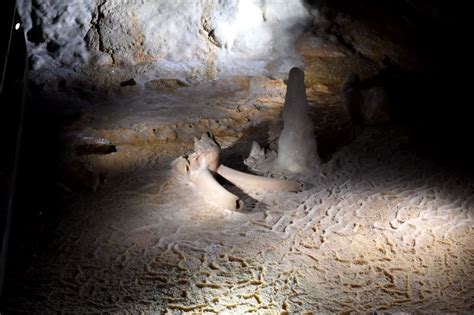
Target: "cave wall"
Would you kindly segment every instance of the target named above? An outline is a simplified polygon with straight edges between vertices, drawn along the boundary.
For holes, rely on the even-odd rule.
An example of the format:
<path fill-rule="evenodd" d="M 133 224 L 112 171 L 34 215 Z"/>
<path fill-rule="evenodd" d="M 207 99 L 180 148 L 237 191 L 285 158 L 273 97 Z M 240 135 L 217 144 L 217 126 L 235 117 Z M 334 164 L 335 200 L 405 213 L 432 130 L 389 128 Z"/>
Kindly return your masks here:
<path fill-rule="evenodd" d="M 101 69 L 105 67 L 137 67 L 147 65 L 146 73 L 159 77 L 168 74 L 186 73 L 188 80 L 212 79 L 229 74 L 271 74 L 286 73 L 292 66 L 302 63 L 294 48 L 294 42 L 311 23 L 314 19 L 303 0 L 286 1 L 242 0 L 217 1 L 213 0 L 138 0 L 134 1 L 88 0 L 57 1 L 53 0 L 18 0 L 18 8 L 28 40 L 28 52 L 32 78 L 42 83 L 60 77 L 74 77 L 86 67 Z"/>
<path fill-rule="evenodd" d="M 31 79 L 44 91 L 50 88 L 57 104 L 88 101 L 98 91 L 128 93 L 144 87 L 158 79 L 177 79 L 189 83 L 205 80 L 212 80 L 234 75 L 260 75 L 280 79 L 286 78 L 290 67 L 301 66 L 306 74 L 306 85 L 338 93 L 345 78 L 349 73 L 356 73 L 370 84 L 378 84 L 391 91 L 397 110 L 412 121 L 429 120 L 434 129 L 450 114 L 451 124 L 457 127 L 459 119 L 471 116 L 455 114 L 468 111 L 461 95 L 469 90 L 459 74 L 466 72 L 466 27 L 460 23 L 463 9 L 454 3 L 425 0 L 390 0 L 382 2 L 375 0 L 348 1 L 342 0 L 294 0 L 290 1 L 270 0 L 137 0 L 129 1 L 107 0 L 17 0 L 18 8 L 26 35 Z M 130 87 L 122 88 L 124 82 L 136 83 L 137 89 Z M 444 136 L 450 128 L 439 128 Z M 457 109 L 447 111 L 446 106 Z"/>

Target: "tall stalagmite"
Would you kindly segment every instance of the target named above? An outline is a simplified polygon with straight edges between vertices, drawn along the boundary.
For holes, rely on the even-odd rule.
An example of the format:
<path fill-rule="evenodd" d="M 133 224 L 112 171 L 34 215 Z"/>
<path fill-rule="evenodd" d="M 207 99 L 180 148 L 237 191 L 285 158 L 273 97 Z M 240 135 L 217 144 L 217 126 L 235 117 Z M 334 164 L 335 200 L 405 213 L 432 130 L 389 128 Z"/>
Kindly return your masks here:
<path fill-rule="evenodd" d="M 277 167 L 291 172 L 297 172 L 312 171 L 316 170 L 319 164 L 319 158 L 317 152 L 317 145 L 314 133 L 314 125 L 307 111 L 308 106 L 307 101 L 304 79 L 304 72 L 300 69 L 295 67 L 290 70 L 287 90 L 283 112 L 284 127 L 281 133 L 278 143 L 278 152 Z"/>

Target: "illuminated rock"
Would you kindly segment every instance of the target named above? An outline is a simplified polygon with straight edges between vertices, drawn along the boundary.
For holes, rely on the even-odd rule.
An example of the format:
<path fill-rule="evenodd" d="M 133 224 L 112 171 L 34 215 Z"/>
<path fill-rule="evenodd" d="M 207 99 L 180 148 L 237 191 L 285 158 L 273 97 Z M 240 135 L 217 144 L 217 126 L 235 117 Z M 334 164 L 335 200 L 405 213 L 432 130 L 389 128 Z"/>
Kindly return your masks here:
<path fill-rule="evenodd" d="M 89 65 L 93 67 L 114 66 L 124 67 L 149 65 L 150 80 L 169 77 L 181 73 L 197 79 L 213 79 L 224 74 L 257 75 L 267 74 L 268 64 L 278 65 L 271 72 L 284 74 L 293 65 L 302 63 L 294 47 L 294 43 L 307 26 L 311 25 L 312 17 L 302 0 L 286 1 L 253 1 L 245 0 L 211 1 L 206 0 L 186 1 L 151 0 L 143 1 L 110 1 L 80 0 L 63 1 L 45 0 L 19 0 L 18 8 L 28 40 L 27 44 L 29 57 L 44 62 L 35 64 L 40 79 L 55 79 L 55 74 L 68 75 L 78 75 L 81 67 Z"/>
<path fill-rule="evenodd" d="M 186 157 L 180 157 L 173 161 L 172 166 L 175 172 L 182 178 L 193 185 L 207 201 L 225 209 L 234 210 L 239 210 L 243 208 L 244 204 L 237 196 L 229 192 L 217 182 L 212 173 L 216 173 L 243 190 L 265 192 L 279 192 L 283 191 L 294 192 L 301 191 L 303 187 L 300 183 L 294 181 L 281 179 L 271 178 L 249 174 L 234 170 L 224 165 L 220 165 L 220 147 L 211 133 L 206 133 L 199 139 L 195 138 L 194 147 L 194 152 Z"/>
<path fill-rule="evenodd" d="M 283 117 L 284 127 L 281 133 L 278 143 L 278 157 L 276 163 L 277 168 L 292 172 L 297 172 L 312 171 L 316 170 L 319 164 L 319 158 L 317 152 L 317 145 L 314 133 L 314 125 L 308 114 L 307 109 L 308 108 L 304 80 L 304 72 L 298 68 L 292 68 L 289 74 L 288 84 L 283 113 Z"/>

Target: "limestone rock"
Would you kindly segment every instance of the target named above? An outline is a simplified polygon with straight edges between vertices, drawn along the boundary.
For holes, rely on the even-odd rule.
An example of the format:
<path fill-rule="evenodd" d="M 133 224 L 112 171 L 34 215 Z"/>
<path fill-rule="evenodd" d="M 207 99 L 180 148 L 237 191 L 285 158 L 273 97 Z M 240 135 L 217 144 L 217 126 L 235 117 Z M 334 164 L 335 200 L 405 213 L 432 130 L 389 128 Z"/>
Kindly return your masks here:
<path fill-rule="evenodd" d="M 186 87 L 190 86 L 188 84 L 180 80 L 176 79 L 155 79 L 157 80 L 152 80 L 146 83 L 145 87 L 165 92 L 173 92 L 177 90 L 179 88 Z"/>
<path fill-rule="evenodd" d="M 140 66 L 144 64 L 153 64 L 147 74 L 165 73 L 187 75 L 194 72 L 196 79 L 216 79 L 222 72 L 243 75 L 266 75 L 266 65 L 270 62 L 286 66 L 273 69 L 280 74 L 298 62 L 299 58 L 294 49 L 294 41 L 313 20 L 303 0 L 285 1 L 254 1 L 240 0 L 218 1 L 199 0 L 191 1 L 171 1 L 167 0 L 141 1 L 74 0 L 66 1 L 42 0 L 18 0 L 18 8 L 28 40 L 28 54 L 36 71 L 32 76 L 39 81 L 50 80 L 66 75 L 77 76 L 87 67 L 103 71 L 104 76 L 110 75 L 109 66 L 121 67 Z"/>
<path fill-rule="evenodd" d="M 77 142 L 74 147 L 77 155 L 105 154 L 113 153 L 117 151 L 116 146 L 112 144 L 109 140 L 101 138 L 91 137 L 81 137 Z"/>
<path fill-rule="evenodd" d="M 306 90 L 304 82 L 304 72 L 298 68 L 293 68 L 289 74 L 288 85 L 283 113 L 283 117 L 284 127 L 281 133 L 278 143 L 278 152 L 277 167 L 292 172 L 301 172 L 316 169 L 319 163 L 316 140 L 314 133 L 314 125 L 307 111 L 307 106 Z"/>

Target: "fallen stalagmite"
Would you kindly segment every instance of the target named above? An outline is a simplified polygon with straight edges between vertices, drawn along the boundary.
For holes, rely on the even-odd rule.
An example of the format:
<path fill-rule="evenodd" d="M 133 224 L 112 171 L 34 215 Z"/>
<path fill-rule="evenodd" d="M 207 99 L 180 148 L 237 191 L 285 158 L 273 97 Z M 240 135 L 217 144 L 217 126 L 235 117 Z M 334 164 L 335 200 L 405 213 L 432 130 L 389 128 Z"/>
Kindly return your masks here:
<path fill-rule="evenodd" d="M 202 195 L 210 202 L 220 207 L 231 210 L 238 210 L 244 207 L 243 202 L 235 195 L 229 192 L 217 182 L 212 174 L 216 173 L 243 190 L 257 191 L 280 192 L 284 191 L 293 192 L 301 191 L 303 187 L 300 183 L 293 181 L 281 179 L 270 178 L 248 174 L 234 170 L 224 165 L 220 165 L 220 147 L 211 133 L 206 133 L 199 139 L 195 138 L 194 148 L 195 152 L 186 157 L 180 157 L 175 160 L 172 165 L 173 169 L 181 176 L 199 190 Z"/>
<path fill-rule="evenodd" d="M 297 192 L 302 190 L 302 185 L 298 182 L 281 179 L 269 178 L 270 177 L 259 176 L 238 171 L 225 166 L 226 165 L 220 165 L 217 171 L 217 173 L 243 190 L 247 189 L 253 191 L 260 191 L 283 192 L 281 191 Z"/>
<path fill-rule="evenodd" d="M 243 202 L 235 195 L 229 192 L 217 182 L 212 173 L 216 172 L 219 165 L 220 148 L 213 138 L 212 133 L 202 135 L 201 139 L 194 138 L 194 146 L 195 152 L 186 157 L 180 157 L 174 161 L 172 165 L 174 170 L 186 180 L 193 184 L 208 201 L 222 208 L 233 210 L 240 210 L 243 206 Z"/>

